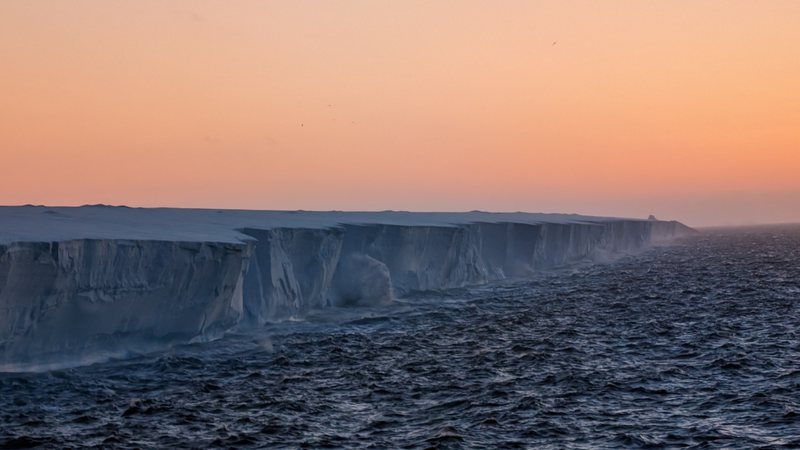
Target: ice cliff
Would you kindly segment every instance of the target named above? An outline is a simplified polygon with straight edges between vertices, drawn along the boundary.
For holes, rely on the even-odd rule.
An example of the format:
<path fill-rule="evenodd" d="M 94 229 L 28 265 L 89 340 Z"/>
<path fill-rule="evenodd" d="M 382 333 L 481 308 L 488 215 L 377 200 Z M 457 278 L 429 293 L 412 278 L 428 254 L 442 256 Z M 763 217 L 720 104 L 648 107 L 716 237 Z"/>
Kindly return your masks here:
<path fill-rule="evenodd" d="M 5 207 L 0 208 L 0 370 L 69 359 L 80 361 L 133 349 L 143 351 L 175 343 L 212 339 L 235 327 L 250 327 L 305 315 L 309 310 L 360 305 L 378 305 L 411 292 L 447 289 L 525 275 L 587 259 L 599 259 L 643 248 L 652 243 L 692 232 L 679 222 L 588 217 L 568 215 L 464 213 L 335 213 L 179 210 L 91 207 L 77 208 Z"/>

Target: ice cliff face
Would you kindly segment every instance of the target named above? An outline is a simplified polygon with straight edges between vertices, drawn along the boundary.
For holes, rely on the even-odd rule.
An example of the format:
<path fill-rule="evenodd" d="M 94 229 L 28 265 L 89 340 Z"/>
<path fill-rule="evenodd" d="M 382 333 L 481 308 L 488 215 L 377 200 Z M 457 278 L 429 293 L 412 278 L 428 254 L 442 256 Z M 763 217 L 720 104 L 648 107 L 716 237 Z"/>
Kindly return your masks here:
<path fill-rule="evenodd" d="M 49 243 L 16 243 L 0 247 L 0 363 L 45 360 L 76 349 L 92 352 L 135 344 L 143 349 L 168 342 L 180 342 L 217 337 L 241 320 L 243 308 L 243 273 L 247 270 L 252 244 L 226 244 L 186 242 L 104 240 L 81 240 Z"/>
<path fill-rule="evenodd" d="M 605 257 L 642 248 L 650 243 L 691 232 L 678 222 L 611 220 L 602 222 L 532 223 L 470 223 L 451 225 L 346 224 L 327 228 L 241 228 L 244 238 L 236 242 L 182 242 L 159 240 L 85 239 L 48 242 L 12 242 L 0 245 L 0 369 L 14 369 L 19 364 L 58 361 L 68 354 L 73 362 L 104 352 L 114 353 L 126 349 L 148 350 L 173 343 L 216 338 L 233 327 L 253 326 L 305 315 L 308 311 L 330 307 L 383 304 L 410 292 L 452 288 L 525 275 L 582 260 Z"/>
<path fill-rule="evenodd" d="M 301 317 L 310 310 L 334 306 L 370 305 L 390 302 L 392 298 L 413 292 L 448 289 L 514 277 L 523 277 L 539 271 L 558 267 L 589 258 L 603 258 L 642 248 L 653 242 L 690 232 L 688 228 L 677 222 L 612 221 L 603 223 L 531 224 L 505 223 L 482 223 L 459 226 L 419 226 L 372 224 L 348 225 L 326 229 L 243 229 L 244 233 L 255 240 L 243 281 L 244 324 L 250 325 Z"/>
<path fill-rule="evenodd" d="M 331 286 L 341 253 L 342 231 L 337 229 L 289 229 L 279 228 L 270 230 L 245 229 L 243 232 L 255 239 L 255 249 L 244 277 L 245 295 L 245 322 L 261 324 L 270 321 L 300 316 L 311 309 L 325 306 L 328 302 Z"/>

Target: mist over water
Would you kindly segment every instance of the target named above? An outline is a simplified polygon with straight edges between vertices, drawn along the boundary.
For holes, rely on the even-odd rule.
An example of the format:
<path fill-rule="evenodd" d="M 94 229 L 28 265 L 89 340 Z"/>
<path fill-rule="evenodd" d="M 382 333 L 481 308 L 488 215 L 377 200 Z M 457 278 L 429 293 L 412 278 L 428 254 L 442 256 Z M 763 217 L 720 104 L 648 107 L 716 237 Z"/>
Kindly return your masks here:
<path fill-rule="evenodd" d="M 214 342 L 177 347 L 169 351 L 73 369 L 29 374 L 0 374 L 0 443 L 5 446 L 108 446 L 131 447 L 255 446 L 375 448 L 562 447 L 576 448 L 665 446 L 745 448 L 793 448 L 800 444 L 800 226 L 712 230 L 612 263 L 577 267 L 527 280 L 402 299 L 391 306 L 324 310 L 302 322 L 280 323 L 249 334 L 234 334 Z"/>

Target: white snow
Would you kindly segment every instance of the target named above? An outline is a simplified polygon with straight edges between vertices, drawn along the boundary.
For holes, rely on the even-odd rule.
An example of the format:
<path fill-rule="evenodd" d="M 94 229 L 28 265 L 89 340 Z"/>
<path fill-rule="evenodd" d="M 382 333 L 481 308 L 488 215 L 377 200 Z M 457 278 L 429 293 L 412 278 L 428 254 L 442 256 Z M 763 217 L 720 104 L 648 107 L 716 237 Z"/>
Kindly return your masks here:
<path fill-rule="evenodd" d="M 244 228 L 270 229 L 275 228 L 328 228 L 343 224 L 374 224 L 420 226 L 452 226 L 478 222 L 535 224 L 542 223 L 570 223 L 608 221 L 615 218 L 586 216 L 574 214 L 466 212 L 413 212 L 391 211 L 376 212 L 308 211 L 274 211 L 120 207 L 99 205 L 78 207 L 14 206 L 0 206 L 0 242 L 40 241 L 55 241 L 77 239 L 120 239 L 188 241 L 240 242 L 249 238 L 236 230 Z"/>

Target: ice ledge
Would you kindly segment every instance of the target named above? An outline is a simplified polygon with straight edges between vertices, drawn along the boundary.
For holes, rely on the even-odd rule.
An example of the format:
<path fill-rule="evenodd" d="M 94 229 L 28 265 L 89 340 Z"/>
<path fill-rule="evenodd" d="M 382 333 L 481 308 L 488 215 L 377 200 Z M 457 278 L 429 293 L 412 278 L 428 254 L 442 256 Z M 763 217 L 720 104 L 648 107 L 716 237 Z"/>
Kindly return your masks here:
<path fill-rule="evenodd" d="M 693 232 L 682 223 L 560 215 L 465 213 L 310 213 L 147 209 L 0 207 L 0 366 L 0 370 L 36 364 L 87 362 L 101 355 L 121 356 L 128 351 L 145 351 L 183 342 L 214 339 L 233 327 L 259 326 L 323 308 L 381 304 L 412 291 L 447 289 L 525 275 L 583 260 L 603 258 L 644 248 L 653 242 Z"/>

